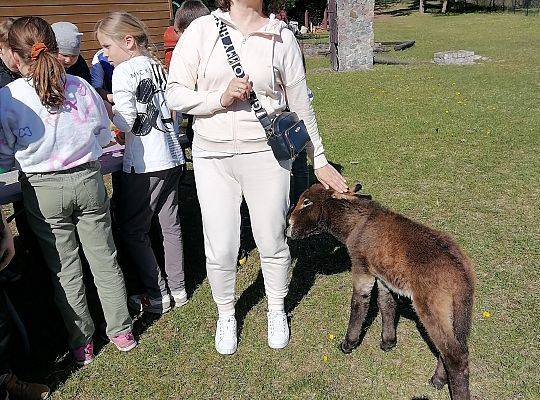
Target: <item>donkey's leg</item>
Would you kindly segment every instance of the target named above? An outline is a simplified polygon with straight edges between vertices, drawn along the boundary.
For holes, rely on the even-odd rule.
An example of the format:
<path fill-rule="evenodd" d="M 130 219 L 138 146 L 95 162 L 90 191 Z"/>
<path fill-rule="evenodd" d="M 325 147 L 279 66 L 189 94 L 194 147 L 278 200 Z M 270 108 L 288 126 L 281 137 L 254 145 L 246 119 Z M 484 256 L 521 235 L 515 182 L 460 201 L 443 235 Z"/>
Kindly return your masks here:
<path fill-rule="evenodd" d="M 469 383 L 468 352 L 466 347 L 459 343 L 454 333 L 452 321 L 453 321 L 452 299 L 445 299 L 441 298 L 431 299 L 418 299 L 414 298 L 413 302 L 420 320 L 434 344 L 440 352 L 440 357 L 446 369 L 450 393 L 452 400 L 470 400 Z M 439 361 L 434 375 L 432 381 L 443 376 L 441 369 L 443 369 Z"/>
<path fill-rule="evenodd" d="M 378 288 L 378 296 L 377 300 L 382 319 L 382 328 L 380 348 L 385 351 L 388 351 L 395 347 L 397 339 L 396 338 L 396 328 L 395 324 L 396 310 L 397 305 L 395 300 L 388 288 L 379 280 L 377 280 Z"/>
<path fill-rule="evenodd" d="M 445 364 L 448 374 L 449 387 L 452 400 L 470 400 L 469 379 L 468 352 L 459 345 L 456 349 L 443 356 L 443 360 Z"/>
<path fill-rule="evenodd" d="M 430 379 L 429 381 L 432 386 L 439 390 L 442 389 L 447 382 L 447 376 L 442 357 L 442 355 L 439 355 L 437 365 L 433 375 Z"/>
<path fill-rule="evenodd" d="M 349 353 L 358 345 L 361 329 L 365 319 L 369 306 L 372 288 L 375 282 L 375 278 L 367 272 L 367 268 L 364 260 L 356 260 L 352 259 L 353 292 L 351 303 L 351 310 L 349 323 L 347 333 L 341 344 L 341 350 L 345 353 Z"/>

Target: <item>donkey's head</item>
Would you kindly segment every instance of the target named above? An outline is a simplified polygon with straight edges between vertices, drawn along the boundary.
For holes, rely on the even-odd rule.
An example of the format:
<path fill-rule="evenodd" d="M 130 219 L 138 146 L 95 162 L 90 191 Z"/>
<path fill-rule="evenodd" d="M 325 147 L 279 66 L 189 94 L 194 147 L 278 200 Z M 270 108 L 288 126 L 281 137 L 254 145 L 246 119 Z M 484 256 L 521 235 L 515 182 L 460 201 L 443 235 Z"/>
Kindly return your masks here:
<path fill-rule="evenodd" d="M 359 213 L 356 205 L 361 199 L 370 200 L 371 196 L 360 195 L 361 183 L 355 186 L 354 192 L 338 193 L 331 189 L 325 189 L 322 184 L 318 183 L 307 189 L 301 196 L 298 202 L 291 213 L 288 220 L 288 227 L 286 231 L 287 237 L 297 239 L 321 233 L 328 230 L 332 233 L 336 234 L 335 227 L 341 227 L 347 231 L 355 222 L 351 215 Z"/>
<path fill-rule="evenodd" d="M 288 221 L 288 227 L 286 231 L 286 236 L 292 238 L 302 238 L 320 233 L 324 230 L 324 223 L 323 219 L 324 209 L 324 205 L 333 192 L 324 188 L 323 184 L 315 184 L 309 188 L 302 194 L 290 215 Z"/>

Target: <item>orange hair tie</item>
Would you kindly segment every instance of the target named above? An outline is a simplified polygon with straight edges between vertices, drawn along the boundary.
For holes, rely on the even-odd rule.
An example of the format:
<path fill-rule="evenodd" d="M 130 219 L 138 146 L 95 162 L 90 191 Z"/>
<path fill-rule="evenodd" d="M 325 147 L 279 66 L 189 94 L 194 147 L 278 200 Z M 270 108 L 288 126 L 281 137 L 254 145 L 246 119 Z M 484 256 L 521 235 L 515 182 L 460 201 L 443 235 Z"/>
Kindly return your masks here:
<path fill-rule="evenodd" d="M 44 51 L 48 51 L 48 49 L 46 45 L 44 43 L 40 42 L 39 43 L 35 43 L 32 47 L 31 52 L 31 59 L 32 61 L 36 61 L 40 53 Z"/>

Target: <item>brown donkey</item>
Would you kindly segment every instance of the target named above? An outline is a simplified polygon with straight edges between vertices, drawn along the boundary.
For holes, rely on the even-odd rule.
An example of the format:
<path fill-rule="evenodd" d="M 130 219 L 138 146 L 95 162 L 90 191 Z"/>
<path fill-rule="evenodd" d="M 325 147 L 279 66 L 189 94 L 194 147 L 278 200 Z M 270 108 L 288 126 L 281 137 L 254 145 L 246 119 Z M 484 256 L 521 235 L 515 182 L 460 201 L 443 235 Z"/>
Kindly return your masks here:
<path fill-rule="evenodd" d="M 387 352 L 396 345 L 396 330 L 395 325 L 396 303 L 390 291 L 410 298 L 419 319 L 439 353 L 436 369 L 430 381 L 439 390 L 448 382 L 452 400 L 470 400 L 467 338 L 470 330 L 475 278 L 470 261 L 453 239 L 447 235 L 420 224 L 383 207 L 368 196 L 349 192 L 341 195 L 317 183 L 303 193 L 290 216 L 287 237 L 300 238 L 327 231 L 347 246 L 351 260 L 353 284 L 350 319 L 346 335 L 340 346 L 344 353 L 349 353 L 358 345 L 361 329 L 367 312 L 373 287 L 377 279 L 379 294 L 378 303 L 381 313 L 383 326 L 381 348 Z"/>

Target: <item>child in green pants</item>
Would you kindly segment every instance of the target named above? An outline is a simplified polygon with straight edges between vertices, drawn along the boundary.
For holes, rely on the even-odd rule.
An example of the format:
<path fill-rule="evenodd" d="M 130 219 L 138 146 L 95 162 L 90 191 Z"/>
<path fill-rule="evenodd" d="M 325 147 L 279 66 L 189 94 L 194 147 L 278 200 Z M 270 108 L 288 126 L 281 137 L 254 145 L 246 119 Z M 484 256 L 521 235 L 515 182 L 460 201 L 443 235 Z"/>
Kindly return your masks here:
<path fill-rule="evenodd" d="M 132 321 L 127 309 L 126 292 L 122 273 L 116 261 L 116 250 L 112 239 L 109 203 L 98 160 L 104 146 L 111 141 L 108 117 L 102 100 L 89 83 L 66 73 L 56 57 L 58 49 L 53 31 L 46 21 L 37 17 L 22 17 L 14 22 L 8 34 L 9 46 L 22 77 L 0 89 L 0 167 L 5 171 L 16 165 L 22 172 L 20 180 L 29 223 L 37 237 L 52 275 L 56 301 L 69 335 L 69 343 L 78 364 L 85 365 L 93 360 L 93 340 L 94 326 L 87 306 L 81 261 L 78 255 L 77 233 L 90 266 L 107 323 L 107 335 L 120 351 L 129 351 L 137 345 L 132 333 Z"/>

